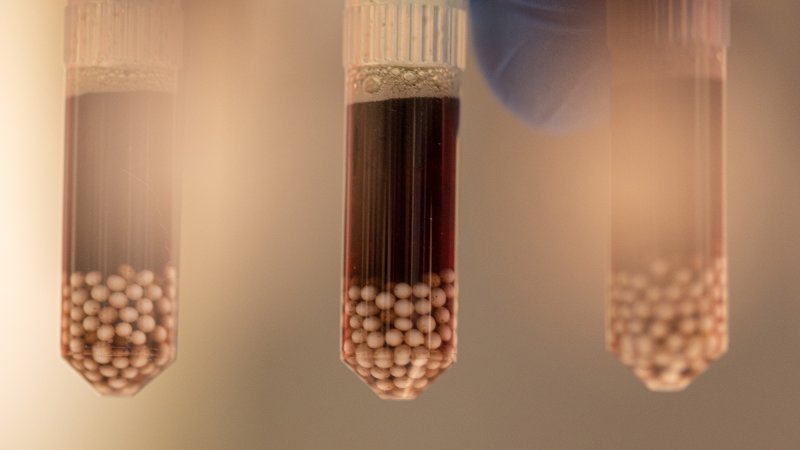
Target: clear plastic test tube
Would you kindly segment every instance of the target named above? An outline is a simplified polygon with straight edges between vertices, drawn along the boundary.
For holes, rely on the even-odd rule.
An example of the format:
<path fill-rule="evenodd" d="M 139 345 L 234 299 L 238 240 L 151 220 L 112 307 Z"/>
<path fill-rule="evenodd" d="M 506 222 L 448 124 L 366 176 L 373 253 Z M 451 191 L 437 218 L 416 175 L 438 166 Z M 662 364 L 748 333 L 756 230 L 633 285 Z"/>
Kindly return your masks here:
<path fill-rule="evenodd" d="M 381 399 L 413 399 L 456 360 L 456 158 L 460 82 L 465 60 L 466 2 L 461 0 L 347 0 L 345 14 L 344 63 L 346 72 L 347 134 L 346 203 L 341 358 Z"/>
<path fill-rule="evenodd" d="M 69 0 L 66 10 L 65 60 L 67 73 L 62 322 L 61 348 L 63 357 L 102 395 L 134 395 L 175 359 L 176 345 L 177 282 L 179 234 L 178 132 L 175 99 L 182 35 L 182 14 L 179 0 Z"/>
<path fill-rule="evenodd" d="M 729 0 L 609 0 L 607 4 L 609 47 L 612 59 L 612 91 L 611 100 L 612 190 L 611 269 L 607 311 L 607 345 L 652 391 L 681 391 L 726 352 L 728 346 L 725 221 L 725 102 L 726 50 L 729 39 Z"/>

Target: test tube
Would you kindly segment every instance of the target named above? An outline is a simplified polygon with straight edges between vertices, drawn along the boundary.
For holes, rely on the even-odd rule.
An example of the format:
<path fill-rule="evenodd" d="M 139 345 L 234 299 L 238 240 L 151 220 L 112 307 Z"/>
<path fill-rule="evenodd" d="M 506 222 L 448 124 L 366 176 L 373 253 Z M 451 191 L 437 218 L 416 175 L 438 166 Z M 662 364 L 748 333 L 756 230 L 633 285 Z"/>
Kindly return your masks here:
<path fill-rule="evenodd" d="M 607 4 L 609 45 L 612 61 L 611 115 L 612 173 L 611 273 L 607 308 L 607 347 L 652 391 L 681 391 L 726 352 L 728 344 L 725 221 L 725 102 L 726 50 L 729 38 L 729 0 L 609 0 Z"/>
<path fill-rule="evenodd" d="M 413 399 L 455 361 L 457 297 L 456 278 L 456 153 L 460 106 L 459 93 L 465 58 L 466 2 L 459 0 L 347 0 L 345 14 L 344 63 L 346 73 L 347 133 L 346 194 L 341 359 L 382 399 Z"/>
<path fill-rule="evenodd" d="M 63 247 L 61 352 L 66 361 L 102 395 L 132 396 L 175 360 L 179 233 L 178 131 L 175 96 L 182 34 L 180 0 L 69 0 L 66 9 L 66 34 L 65 57 L 67 77 Z"/>

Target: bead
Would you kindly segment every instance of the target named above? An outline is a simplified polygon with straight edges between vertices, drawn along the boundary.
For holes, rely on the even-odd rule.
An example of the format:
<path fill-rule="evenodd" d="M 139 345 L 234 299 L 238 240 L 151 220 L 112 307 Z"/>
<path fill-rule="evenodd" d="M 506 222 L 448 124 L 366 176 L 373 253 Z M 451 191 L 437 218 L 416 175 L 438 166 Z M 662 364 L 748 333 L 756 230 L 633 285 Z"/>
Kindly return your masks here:
<path fill-rule="evenodd" d="M 380 368 L 387 369 L 391 367 L 393 363 L 394 356 L 392 350 L 382 347 L 374 351 L 374 358 L 373 358 L 375 366 Z"/>
<path fill-rule="evenodd" d="M 127 281 L 131 280 L 135 277 L 136 273 L 135 269 L 131 266 L 127 264 L 123 264 L 118 267 L 117 273 L 121 276 Z"/>
<path fill-rule="evenodd" d="M 75 272 L 70 275 L 70 284 L 73 288 L 77 288 L 83 285 L 84 283 L 84 276 L 82 272 Z"/>
<path fill-rule="evenodd" d="M 137 274 L 136 279 L 136 283 L 141 286 L 147 286 L 152 284 L 154 280 L 154 273 L 149 270 L 142 270 Z"/>
<path fill-rule="evenodd" d="M 376 383 L 376 387 L 380 390 L 385 392 L 390 391 L 394 389 L 394 385 L 392 381 L 391 381 L 387 379 L 383 380 L 377 380 Z"/>
<path fill-rule="evenodd" d="M 356 313 L 361 316 L 365 317 L 370 316 L 377 313 L 378 309 L 376 305 L 370 302 L 362 301 L 356 305 Z"/>
<path fill-rule="evenodd" d="M 392 367 L 389 372 L 391 376 L 396 377 L 401 377 L 407 374 L 407 370 L 405 367 L 401 366 L 392 366 Z"/>
<path fill-rule="evenodd" d="M 412 365 L 417 366 L 422 366 L 426 365 L 430 357 L 430 351 L 424 347 L 420 346 L 412 348 L 412 355 L 411 359 L 412 361 Z"/>
<path fill-rule="evenodd" d="M 92 316 L 96 316 L 100 311 L 101 307 L 100 303 L 94 300 L 88 300 L 83 306 L 83 310 L 86 315 Z"/>
<path fill-rule="evenodd" d="M 91 316 L 83 319 L 82 323 L 83 329 L 88 332 L 97 331 L 101 323 L 98 317 Z"/>
<path fill-rule="evenodd" d="M 382 310 L 387 310 L 393 307 L 395 300 L 394 296 L 390 293 L 386 292 L 380 292 L 375 298 L 375 303 L 378 308 Z"/>
<path fill-rule="evenodd" d="M 85 317 L 85 314 L 83 308 L 78 306 L 76 306 L 70 309 L 70 316 L 72 320 L 76 321 L 80 321 L 81 320 Z"/>
<path fill-rule="evenodd" d="M 92 271 L 88 273 L 87 273 L 85 277 L 84 282 L 89 286 L 95 286 L 99 284 L 102 280 L 102 276 L 100 272 L 98 271 Z"/>
<path fill-rule="evenodd" d="M 143 345 L 147 342 L 147 338 L 146 333 L 140 330 L 137 330 L 131 333 L 130 339 L 131 343 L 135 345 Z"/>
<path fill-rule="evenodd" d="M 404 333 L 396 329 L 392 329 L 385 333 L 385 342 L 390 346 L 395 347 L 403 343 L 404 339 Z"/>
<path fill-rule="evenodd" d="M 387 379 L 390 375 L 389 370 L 377 367 L 373 367 L 370 371 L 370 375 L 374 378 L 378 380 Z"/>
<path fill-rule="evenodd" d="M 115 335 L 114 327 L 106 324 L 101 326 L 97 331 L 97 336 L 99 340 L 107 342 L 111 342 Z"/>
<path fill-rule="evenodd" d="M 418 298 L 424 298 L 428 296 L 430 292 L 430 289 L 428 285 L 422 283 L 418 283 L 413 286 L 412 291 L 414 296 Z"/>
<path fill-rule="evenodd" d="M 453 336 L 453 332 L 451 327 L 450 326 L 446 324 L 442 324 L 437 327 L 437 330 L 443 342 L 448 342 L 451 340 Z"/>
<path fill-rule="evenodd" d="M 98 313 L 98 317 L 101 323 L 108 324 L 114 323 L 118 317 L 118 310 L 113 307 L 108 306 L 103 308 L 102 308 L 100 312 Z"/>
<path fill-rule="evenodd" d="M 437 323 L 441 324 L 446 323 L 450 321 L 451 315 L 449 310 L 445 308 L 437 308 L 434 312 L 434 316 L 437 322 Z"/>
<path fill-rule="evenodd" d="M 412 353 L 411 347 L 405 344 L 397 346 L 394 350 L 394 363 L 398 365 L 404 366 L 410 362 Z"/>
<path fill-rule="evenodd" d="M 127 386 L 128 383 L 126 379 L 120 378 L 113 378 L 108 381 L 108 385 L 113 389 L 121 389 Z"/>
<path fill-rule="evenodd" d="M 674 307 L 670 303 L 662 302 L 656 306 L 655 311 L 655 315 L 658 319 L 669 321 L 674 317 L 676 312 Z"/>
<path fill-rule="evenodd" d="M 143 367 L 139 368 L 139 373 L 144 376 L 147 376 L 154 372 L 156 369 L 155 365 L 151 363 L 146 363 Z"/>
<path fill-rule="evenodd" d="M 172 281 L 176 280 L 177 276 L 177 270 L 175 267 L 171 266 L 166 266 L 164 269 L 164 275 L 166 279 Z"/>
<path fill-rule="evenodd" d="M 162 288 L 156 284 L 152 284 L 146 287 L 146 297 L 152 300 L 157 300 L 161 298 L 163 294 Z"/>
<path fill-rule="evenodd" d="M 413 328 L 413 323 L 411 319 L 403 317 L 395 319 L 394 323 L 394 327 L 401 331 L 407 331 Z"/>
<path fill-rule="evenodd" d="M 127 322 L 132 322 L 136 321 L 139 315 L 137 310 L 131 307 L 126 307 L 120 311 L 119 316 L 120 320 Z"/>
<path fill-rule="evenodd" d="M 137 327 L 142 331 L 146 333 L 153 331 L 156 325 L 156 321 L 152 316 L 148 315 L 143 315 L 138 318 L 137 323 Z"/>
<path fill-rule="evenodd" d="M 116 292 L 123 291 L 127 284 L 126 279 L 119 275 L 112 275 L 107 278 L 106 283 L 107 287 L 112 291 Z"/>
<path fill-rule="evenodd" d="M 403 299 L 398 301 L 394 305 L 394 312 L 400 317 L 406 317 L 411 316 L 414 310 L 414 305 L 409 300 Z"/>
<path fill-rule="evenodd" d="M 454 270 L 452 269 L 445 269 L 443 270 L 442 270 L 440 275 L 441 275 L 442 280 L 446 283 L 452 283 L 455 281 L 456 275 Z"/>
<path fill-rule="evenodd" d="M 358 286 L 351 286 L 348 290 L 347 295 L 350 300 L 356 301 L 360 299 L 361 295 L 361 288 Z"/>
<path fill-rule="evenodd" d="M 428 333 L 434 330 L 436 323 L 432 316 L 429 315 L 420 317 L 417 321 L 417 329 L 423 333 Z"/>
<path fill-rule="evenodd" d="M 394 288 L 394 294 L 397 298 L 401 299 L 405 299 L 410 297 L 412 293 L 412 289 L 410 285 L 406 283 L 398 283 Z"/>
<path fill-rule="evenodd" d="M 353 331 L 350 336 L 351 341 L 355 343 L 355 344 L 359 344 L 364 343 L 366 339 L 367 333 L 364 329 L 359 329 Z"/>
<path fill-rule="evenodd" d="M 111 347 L 109 343 L 105 342 L 98 342 L 93 345 L 92 350 L 92 356 L 95 361 L 99 364 L 108 364 L 111 360 Z"/>
<path fill-rule="evenodd" d="M 126 322 L 121 322 L 116 325 L 115 330 L 116 334 L 121 337 L 129 337 L 132 333 L 133 329 L 131 324 Z"/>
<path fill-rule="evenodd" d="M 668 333 L 669 329 L 667 325 L 663 322 L 658 321 L 651 324 L 649 329 L 649 333 L 652 337 L 657 339 L 664 337 Z"/>
<path fill-rule="evenodd" d="M 362 327 L 362 321 L 363 321 L 362 317 L 357 315 L 352 315 L 349 319 L 348 323 L 350 328 L 353 329 L 358 329 Z"/>
<path fill-rule="evenodd" d="M 112 365 L 106 365 L 99 367 L 98 371 L 103 377 L 110 378 L 116 377 L 119 373 L 119 369 L 118 369 Z"/>
<path fill-rule="evenodd" d="M 78 305 L 82 305 L 89 299 L 89 294 L 87 290 L 83 289 L 78 289 L 71 294 L 71 299 L 73 304 Z"/>
<path fill-rule="evenodd" d="M 103 377 L 100 373 L 96 372 L 87 372 L 83 374 L 86 378 L 86 379 L 93 382 L 97 382 L 103 379 Z"/>
<path fill-rule="evenodd" d="M 125 294 L 130 300 L 137 300 L 142 297 L 144 293 L 144 289 L 140 285 L 136 284 L 131 284 L 126 287 Z"/>
<path fill-rule="evenodd" d="M 123 357 L 119 356 L 121 357 L 116 357 L 112 359 L 112 364 L 115 368 L 120 369 L 124 369 L 130 366 L 130 361 L 127 357 Z"/>
<path fill-rule="evenodd" d="M 377 288 L 375 286 L 367 285 L 369 286 L 364 286 L 361 290 L 361 298 L 366 301 L 370 301 L 374 300 L 378 292 L 377 293 Z"/>
<path fill-rule="evenodd" d="M 121 292 L 115 292 L 108 296 L 108 304 L 114 307 L 114 308 L 121 309 L 128 305 L 128 297 Z"/>
<path fill-rule="evenodd" d="M 93 299 L 99 301 L 103 301 L 107 300 L 110 294 L 110 291 L 108 287 L 104 285 L 98 285 L 93 287 L 91 291 L 91 295 Z"/>
<path fill-rule="evenodd" d="M 137 311 L 141 314 L 148 314 L 152 312 L 154 308 L 152 300 L 144 298 L 137 301 L 136 306 Z"/>
<path fill-rule="evenodd" d="M 167 340 L 168 336 L 168 332 L 166 328 L 162 326 L 156 326 L 156 327 L 152 334 L 153 340 L 158 343 L 164 342 Z"/>
<path fill-rule="evenodd" d="M 132 367 L 128 367 L 122 370 L 122 377 L 126 379 L 131 380 L 137 377 L 139 373 L 139 372 L 136 368 Z"/>
<path fill-rule="evenodd" d="M 428 336 L 427 343 L 427 347 L 433 350 L 438 349 L 442 344 L 442 339 L 438 332 L 431 332 Z"/>
<path fill-rule="evenodd" d="M 421 315 L 425 315 L 430 313 L 432 308 L 431 302 L 426 299 L 420 299 L 415 302 L 414 306 L 415 312 Z"/>
<path fill-rule="evenodd" d="M 447 300 L 447 296 L 444 290 L 440 288 L 432 289 L 431 296 L 431 302 L 433 307 L 440 307 L 444 306 Z"/>
<path fill-rule="evenodd" d="M 158 352 L 154 361 L 157 366 L 161 367 L 165 366 L 169 363 L 172 352 L 171 347 L 164 344 L 158 345 Z"/>
<path fill-rule="evenodd" d="M 72 323 L 70 326 L 70 330 L 69 334 L 72 336 L 79 337 L 84 335 L 85 334 L 85 330 L 84 329 L 80 324 L 76 323 Z"/>
<path fill-rule="evenodd" d="M 136 346 L 133 350 L 131 356 L 130 363 L 132 367 L 139 368 L 146 366 L 149 360 L 150 356 L 150 352 L 147 346 Z"/>
<path fill-rule="evenodd" d="M 157 301 L 157 306 L 158 312 L 164 315 L 170 314 L 173 310 L 173 306 L 172 301 L 167 298 L 162 298 Z"/>
<path fill-rule="evenodd" d="M 426 370 L 423 362 L 423 365 L 414 365 L 410 368 L 408 369 L 407 373 L 409 377 L 413 379 L 417 379 L 423 377 L 425 374 Z"/>
<path fill-rule="evenodd" d="M 422 279 L 423 283 L 427 285 L 431 288 L 435 288 L 439 287 L 441 283 L 441 279 L 438 274 L 430 272 L 423 275 Z"/>
<path fill-rule="evenodd" d="M 94 360 L 90 359 L 87 359 L 83 361 L 83 367 L 87 370 L 92 371 L 96 371 L 98 370 L 100 366 Z"/>
<path fill-rule="evenodd" d="M 411 387 L 412 381 L 410 378 L 406 377 L 401 377 L 394 379 L 394 385 L 399 389 L 406 389 L 410 387 Z"/>
<path fill-rule="evenodd" d="M 84 350 L 84 341 L 78 338 L 74 338 L 70 340 L 69 344 L 69 348 L 72 353 L 78 353 Z"/>
<path fill-rule="evenodd" d="M 375 331 L 368 334 L 366 339 L 367 345 L 371 348 L 375 349 L 384 346 L 384 336 L 382 332 Z"/>
<path fill-rule="evenodd" d="M 381 328 L 381 322 L 376 316 L 371 316 L 363 319 L 362 326 L 367 332 L 375 331 Z"/>
<path fill-rule="evenodd" d="M 404 338 L 406 344 L 413 348 L 424 343 L 424 337 L 422 333 L 417 330 L 413 329 L 406 332 Z"/>

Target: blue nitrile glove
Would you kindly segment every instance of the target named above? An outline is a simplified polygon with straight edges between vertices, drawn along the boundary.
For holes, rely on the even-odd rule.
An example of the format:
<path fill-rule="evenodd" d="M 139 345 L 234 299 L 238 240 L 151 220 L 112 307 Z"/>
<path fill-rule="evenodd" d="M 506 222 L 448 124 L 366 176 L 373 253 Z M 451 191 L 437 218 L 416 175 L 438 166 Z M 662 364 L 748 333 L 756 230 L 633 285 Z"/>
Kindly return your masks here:
<path fill-rule="evenodd" d="M 507 108 L 533 128 L 553 132 L 571 131 L 599 123 L 606 118 L 608 110 L 608 63 L 605 28 L 605 2 L 601 0 L 470 0 L 473 39 L 479 65 L 491 88 Z"/>

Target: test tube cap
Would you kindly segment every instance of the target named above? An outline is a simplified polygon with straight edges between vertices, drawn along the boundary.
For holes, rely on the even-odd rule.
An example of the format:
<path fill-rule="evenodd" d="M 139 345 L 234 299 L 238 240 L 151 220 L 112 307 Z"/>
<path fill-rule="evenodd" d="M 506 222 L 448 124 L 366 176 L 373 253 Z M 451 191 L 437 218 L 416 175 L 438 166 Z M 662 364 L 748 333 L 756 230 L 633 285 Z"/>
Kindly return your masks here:
<path fill-rule="evenodd" d="M 180 0 L 68 0 L 65 15 L 65 39 L 64 58 L 67 68 L 115 67 L 177 70 L 181 62 L 183 29 L 181 4 Z"/>
<path fill-rule="evenodd" d="M 465 69 L 466 53 L 466 0 L 346 0 L 344 19 L 343 62 L 346 69 L 359 66 L 374 65 L 451 67 L 461 70 Z"/>

